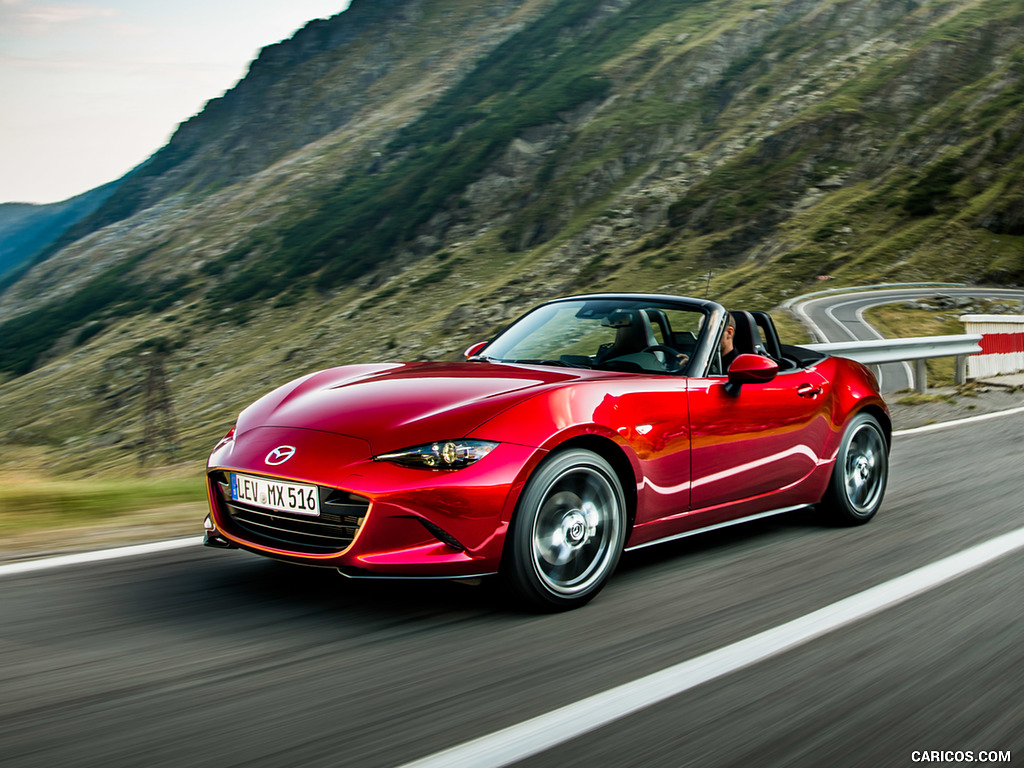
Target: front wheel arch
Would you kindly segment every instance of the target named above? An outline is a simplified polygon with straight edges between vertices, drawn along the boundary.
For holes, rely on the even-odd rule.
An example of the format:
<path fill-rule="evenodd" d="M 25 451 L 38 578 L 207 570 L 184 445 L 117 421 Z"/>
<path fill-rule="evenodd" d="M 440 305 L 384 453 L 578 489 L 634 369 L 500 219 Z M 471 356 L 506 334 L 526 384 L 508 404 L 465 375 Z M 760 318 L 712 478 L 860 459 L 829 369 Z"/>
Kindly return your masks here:
<path fill-rule="evenodd" d="M 601 590 L 616 567 L 624 547 L 627 533 L 626 504 L 621 482 L 612 464 L 598 453 L 582 447 L 563 447 L 548 456 L 532 473 L 519 499 L 507 533 L 501 567 L 502 581 L 515 597 L 534 608 L 551 611 L 578 607 L 589 601 Z"/>
<path fill-rule="evenodd" d="M 638 504 L 637 488 L 639 482 L 637 472 L 623 448 L 611 439 L 596 435 L 580 435 L 569 439 L 555 447 L 549 455 L 563 451 L 577 448 L 590 451 L 600 456 L 610 464 L 615 472 L 625 497 L 627 519 L 626 536 L 627 542 L 631 533 L 635 522 Z"/>

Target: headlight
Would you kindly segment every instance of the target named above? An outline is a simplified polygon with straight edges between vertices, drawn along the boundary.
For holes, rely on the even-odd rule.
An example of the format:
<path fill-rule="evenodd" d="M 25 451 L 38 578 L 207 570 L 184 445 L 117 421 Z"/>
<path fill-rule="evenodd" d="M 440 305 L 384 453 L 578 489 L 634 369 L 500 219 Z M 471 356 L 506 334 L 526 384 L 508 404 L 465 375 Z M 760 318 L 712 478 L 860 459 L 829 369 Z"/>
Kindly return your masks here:
<path fill-rule="evenodd" d="M 485 456 L 496 447 L 498 443 L 479 440 L 460 439 L 441 441 L 413 447 L 374 457 L 375 461 L 388 461 L 405 466 L 438 469 L 457 469 L 469 466 Z"/>

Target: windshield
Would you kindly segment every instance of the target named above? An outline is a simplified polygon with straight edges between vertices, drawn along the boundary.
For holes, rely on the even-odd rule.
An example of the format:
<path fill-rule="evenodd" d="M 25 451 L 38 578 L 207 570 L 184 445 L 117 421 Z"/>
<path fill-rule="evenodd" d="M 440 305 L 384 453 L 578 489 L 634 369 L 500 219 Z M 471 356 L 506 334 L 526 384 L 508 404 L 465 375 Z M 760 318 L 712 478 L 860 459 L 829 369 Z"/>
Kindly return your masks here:
<path fill-rule="evenodd" d="M 705 310 L 701 307 L 647 299 L 594 299 L 557 302 L 545 305 L 523 317 L 499 336 L 481 352 L 481 357 L 498 361 L 554 365 L 652 373 L 678 373 L 684 370 L 694 349 L 705 318 Z"/>

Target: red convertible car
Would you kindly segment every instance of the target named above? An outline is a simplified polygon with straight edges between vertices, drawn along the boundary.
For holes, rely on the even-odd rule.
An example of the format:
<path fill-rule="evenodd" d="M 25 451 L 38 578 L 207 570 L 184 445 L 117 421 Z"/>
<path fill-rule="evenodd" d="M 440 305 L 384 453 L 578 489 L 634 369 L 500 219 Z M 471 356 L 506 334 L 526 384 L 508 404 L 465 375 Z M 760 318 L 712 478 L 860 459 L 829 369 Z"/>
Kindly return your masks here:
<path fill-rule="evenodd" d="M 555 299 L 532 310 L 492 339 L 469 348 L 463 361 L 351 365 L 313 373 L 278 388 L 246 409 L 209 457 L 206 543 L 302 564 L 337 568 L 344 576 L 465 578 L 498 574 L 516 595 L 543 609 L 583 605 L 605 585 L 622 552 L 808 506 L 840 524 L 862 524 L 876 515 L 886 487 L 892 422 L 871 371 L 856 362 L 781 343 L 767 313 L 727 310 L 716 302 L 662 295 L 600 294 Z"/>

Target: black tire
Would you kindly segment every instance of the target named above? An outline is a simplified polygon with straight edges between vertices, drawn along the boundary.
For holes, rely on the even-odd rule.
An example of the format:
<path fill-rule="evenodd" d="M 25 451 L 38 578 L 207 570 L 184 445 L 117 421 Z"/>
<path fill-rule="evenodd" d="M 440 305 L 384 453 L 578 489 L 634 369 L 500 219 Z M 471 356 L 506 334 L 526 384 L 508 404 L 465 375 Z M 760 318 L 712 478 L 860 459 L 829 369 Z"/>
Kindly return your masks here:
<path fill-rule="evenodd" d="M 582 606 L 601 590 L 617 565 L 623 549 L 626 531 L 626 505 L 620 482 L 610 464 L 598 454 L 582 449 L 571 449 L 554 454 L 542 463 L 530 478 L 519 500 L 509 531 L 502 567 L 503 580 L 514 595 L 532 607 L 544 610 L 563 610 Z"/>
<path fill-rule="evenodd" d="M 880 507 L 885 493 L 888 477 L 888 445 L 883 431 L 877 420 L 869 414 L 859 413 L 851 420 L 842 439 L 829 485 L 821 504 L 823 510 L 834 524 L 850 526 L 863 524 L 872 519 Z"/>

